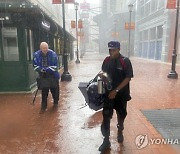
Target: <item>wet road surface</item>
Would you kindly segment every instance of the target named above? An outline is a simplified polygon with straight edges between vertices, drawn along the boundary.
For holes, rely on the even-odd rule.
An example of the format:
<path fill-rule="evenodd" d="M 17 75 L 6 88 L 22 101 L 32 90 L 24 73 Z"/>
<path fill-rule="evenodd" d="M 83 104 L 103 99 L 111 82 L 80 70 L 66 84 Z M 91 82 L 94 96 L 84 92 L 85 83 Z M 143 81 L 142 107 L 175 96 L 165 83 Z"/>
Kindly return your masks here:
<path fill-rule="evenodd" d="M 38 94 L 34 105 L 32 105 L 34 94 L 0 94 L 0 153 L 17 154 L 39 154 L 43 153 L 60 154 L 99 154 L 98 148 L 102 142 L 103 138 L 100 131 L 100 126 L 102 119 L 101 111 L 96 112 L 86 107 L 82 108 L 85 104 L 84 99 L 78 87 L 79 82 L 85 81 L 89 81 L 100 71 L 101 65 L 105 55 L 92 54 L 88 53 L 83 58 L 80 64 L 76 64 L 74 61 L 69 64 L 69 71 L 72 76 L 72 82 L 60 82 L 60 99 L 58 108 L 54 110 L 51 96 L 49 92 L 48 105 L 48 110 L 43 114 L 39 114 L 41 97 L 40 92 Z M 170 64 L 162 63 L 149 60 L 145 60 L 138 58 L 131 58 L 134 70 L 134 77 L 131 82 L 131 89 L 132 99 L 128 104 L 128 115 L 125 122 L 125 126 L 124 135 L 125 139 L 123 144 L 118 144 L 116 140 L 117 135 L 116 120 L 116 114 L 114 114 L 111 124 L 111 135 L 110 139 L 111 143 L 111 149 L 106 152 L 112 154 L 133 154 L 150 153 L 161 154 L 159 153 L 175 154 L 180 152 L 178 146 L 174 147 L 169 145 L 150 145 L 143 149 L 138 150 L 135 144 L 135 139 L 138 134 L 147 134 L 149 138 L 162 138 L 162 137 L 142 114 L 140 110 L 149 109 L 180 108 L 179 99 L 180 101 L 180 83 L 179 79 L 177 80 L 168 79 L 167 76 L 170 70 Z M 178 64 L 177 69 L 177 73 L 180 74 L 180 67 Z"/>

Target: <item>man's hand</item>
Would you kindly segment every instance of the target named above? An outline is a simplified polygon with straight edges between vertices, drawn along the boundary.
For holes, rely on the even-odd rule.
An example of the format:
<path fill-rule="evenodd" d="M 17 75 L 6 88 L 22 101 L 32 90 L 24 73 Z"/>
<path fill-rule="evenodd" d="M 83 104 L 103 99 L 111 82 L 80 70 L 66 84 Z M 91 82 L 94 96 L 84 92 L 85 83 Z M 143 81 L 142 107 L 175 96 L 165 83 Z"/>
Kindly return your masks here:
<path fill-rule="evenodd" d="M 108 98 L 111 99 L 115 99 L 117 92 L 114 90 L 113 90 L 109 93 Z"/>
<path fill-rule="evenodd" d="M 98 73 L 98 75 L 101 79 L 103 76 L 104 72 L 100 71 L 102 72 Z"/>
<path fill-rule="evenodd" d="M 40 71 L 40 72 L 45 73 L 46 71 L 45 67 L 44 69 L 43 67 Z"/>

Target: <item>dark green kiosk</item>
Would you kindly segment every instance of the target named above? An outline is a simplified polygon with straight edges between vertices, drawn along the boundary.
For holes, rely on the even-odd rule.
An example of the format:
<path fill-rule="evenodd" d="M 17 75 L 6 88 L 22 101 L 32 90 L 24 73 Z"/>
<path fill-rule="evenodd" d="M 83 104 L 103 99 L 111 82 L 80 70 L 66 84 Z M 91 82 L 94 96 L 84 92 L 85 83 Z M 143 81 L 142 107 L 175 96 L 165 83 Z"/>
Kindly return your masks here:
<path fill-rule="evenodd" d="M 49 44 L 49 48 L 50 48 L 57 52 L 59 59 L 59 66 L 62 67 L 63 36 L 63 32 L 61 27 L 42 10 L 36 5 L 34 5 L 28 2 L 22 4 L 18 2 L 0 2 L 0 92 L 10 92 L 31 91 L 36 85 L 36 77 L 38 75 L 34 72 L 32 62 L 33 52 L 39 49 L 40 42 L 45 41 Z M 70 55 L 68 60 L 72 60 L 74 57 L 72 46 L 73 46 L 74 37 L 67 32 L 67 50 Z"/>

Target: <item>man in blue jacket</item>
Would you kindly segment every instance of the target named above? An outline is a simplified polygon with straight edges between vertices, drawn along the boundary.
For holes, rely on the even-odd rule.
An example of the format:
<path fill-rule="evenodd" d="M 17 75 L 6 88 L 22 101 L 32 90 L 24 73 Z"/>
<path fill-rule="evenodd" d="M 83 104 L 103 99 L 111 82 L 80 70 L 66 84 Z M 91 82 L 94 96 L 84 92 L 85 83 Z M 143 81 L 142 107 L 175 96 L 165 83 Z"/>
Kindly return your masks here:
<path fill-rule="evenodd" d="M 38 72 L 39 74 L 40 80 L 40 84 L 42 85 L 39 85 L 41 90 L 42 90 L 42 96 L 41 109 L 40 113 L 42 113 L 47 110 L 47 99 L 49 91 L 50 89 L 54 102 L 54 107 L 56 107 L 58 106 L 59 96 L 59 82 L 60 76 L 58 70 L 58 66 L 57 55 L 54 51 L 49 49 L 48 46 L 49 45 L 45 42 L 41 42 L 40 46 L 40 50 L 36 51 L 33 56 L 33 62 L 34 70 Z M 42 82 L 42 81 L 46 81 L 47 82 Z"/>

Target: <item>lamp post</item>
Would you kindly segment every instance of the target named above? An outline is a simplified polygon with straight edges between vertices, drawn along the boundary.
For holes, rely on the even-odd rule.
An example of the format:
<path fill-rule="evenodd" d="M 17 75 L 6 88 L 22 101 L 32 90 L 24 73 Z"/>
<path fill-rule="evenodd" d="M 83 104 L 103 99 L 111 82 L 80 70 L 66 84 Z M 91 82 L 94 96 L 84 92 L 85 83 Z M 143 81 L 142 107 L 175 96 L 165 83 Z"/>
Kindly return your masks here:
<path fill-rule="evenodd" d="M 133 4 L 129 4 L 128 7 L 130 16 L 129 17 L 129 22 L 128 26 L 129 32 L 129 38 L 128 51 L 128 57 L 130 57 L 130 53 L 131 47 L 130 48 L 131 44 L 130 40 L 131 30 L 131 15 L 133 8 Z"/>
<path fill-rule="evenodd" d="M 177 2 L 177 8 L 176 19 L 175 32 L 174 43 L 174 47 L 172 57 L 172 61 L 171 70 L 169 74 L 168 73 L 168 78 L 175 79 L 179 78 L 178 77 L 178 75 L 175 70 L 176 64 L 177 52 L 176 54 L 177 44 L 177 40 L 178 26 L 179 11 L 179 6 L 180 8 L 179 4 L 179 0 Z"/>
<path fill-rule="evenodd" d="M 62 6 L 63 20 L 63 29 L 64 43 L 64 48 L 63 57 L 64 71 L 61 77 L 61 81 L 71 81 L 72 79 L 72 77 L 68 71 L 68 63 L 67 58 L 68 56 L 66 44 L 66 37 L 65 22 L 65 13 L 64 0 L 62 0 Z"/>
<path fill-rule="evenodd" d="M 80 63 L 79 56 L 78 42 L 78 25 L 77 14 L 79 3 L 75 2 L 74 4 L 76 13 L 76 37 L 77 47 L 76 52 L 77 58 L 75 62 L 78 63 Z"/>

